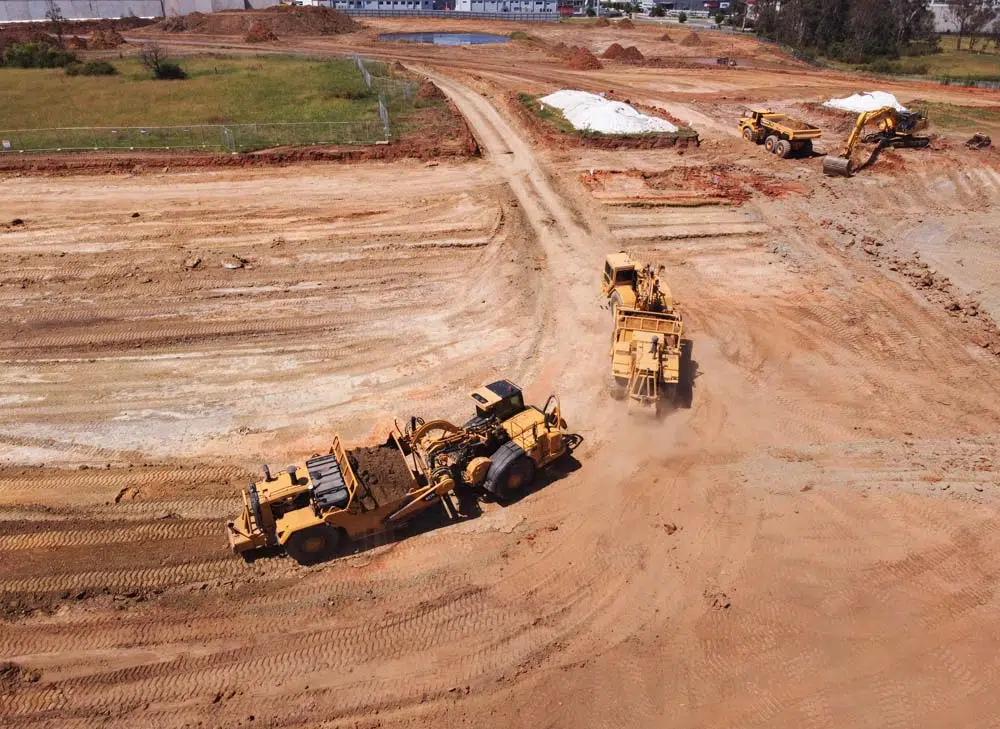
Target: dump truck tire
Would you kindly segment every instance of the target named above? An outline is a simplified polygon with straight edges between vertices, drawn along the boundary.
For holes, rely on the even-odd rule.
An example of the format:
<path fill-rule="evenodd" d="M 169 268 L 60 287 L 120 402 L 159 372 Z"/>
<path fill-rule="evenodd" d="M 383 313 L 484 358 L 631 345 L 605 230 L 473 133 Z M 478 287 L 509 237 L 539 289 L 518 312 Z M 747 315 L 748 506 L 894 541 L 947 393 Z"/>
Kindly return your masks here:
<path fill-rule="evenodd" d="M 743 136 L 746 141 L 751 142 L 755 142 L 753 130 L 749 127 L 745 127 L 743 131 Z"/>
<path fill-rule="evenodd" d="M 765 149 L 769 152 L 775 152 L 776 147 L 778 142 L 778 138 L 774 135 L 769 135 L 765 140 L 764 145 Z"/>
<path fill-rule="evenodd" d="M 804 157 L 808 157 L 812 155 L 813 151 L 813 144 L 812 140 L 805 140 L 802 144 L 800 150 L 800 154 Z"/>
<path fill-rule="evenodd" d="M 791 144 L 786 140 L 781 140 L 777 142 L 775 148 L 775 152 L 779 157 L 783 158 L 787 158 L 791 151 Z"/>
<path fill-rule="evenodd" d="M 529 456 L 522 456 L 513 463 L 502 477 L 499 490 L 502 498 L 507 499 L 514 498 L 524 492 L 533 482 L 535 474 L 535 465 Z"/>
<path fill-rule="evenodd" d="M 285 545 L 285 552 L 298 562 L 305 565 L 313 564 L 327 560 L 336 555 L 342 540 L 342 534 L 340 530 L 326 525 L 319 525 L 293 533 Z"/>

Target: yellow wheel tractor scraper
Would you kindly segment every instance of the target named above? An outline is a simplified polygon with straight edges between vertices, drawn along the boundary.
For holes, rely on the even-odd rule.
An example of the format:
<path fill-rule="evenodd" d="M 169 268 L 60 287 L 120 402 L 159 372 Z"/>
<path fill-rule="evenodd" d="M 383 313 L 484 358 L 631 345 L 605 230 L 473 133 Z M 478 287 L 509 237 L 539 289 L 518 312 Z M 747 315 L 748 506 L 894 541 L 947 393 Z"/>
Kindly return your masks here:
<path fill-rule="evenodd" d="M 301 563 L 312 563 L 333 557 L 345 541 L 390 530 L 435 504 L 442 504 L 449 518 L 459 516 L 450 495 L 460 488 L 505 500 L 516 496 L 531 484 L 537 471 L 546 467 L 568 451 L 558 397 L 551 395 L 543 409 L 524 405 L 522 390 L 508 380 L 499 380 L 472 393 L 477 415 L 461 427 L 446 421 L 411 417 L 402 429 L 398 425 L 382 446 L 346 450 L 336 434 L 328 454 L 312 456 L 303 466 L 293 466 L 274 476 L 265 465 L 263 482 L 250 484 L 242 493 L 243 509 L 237 518 L 226 525 L 232 551 L 248 556 L 260 549 L 280 547 Z"/>
<path fill-rule="evenodd" d="M 629 410 L 657 414 L 664 401 L 685 405 L 690 405 L 692 368 L 691 341 L 683 338 L 683 321 L 668 287 L 655 270 L 650 265 L 640 266 L 625 252 L 607 255 L 602 283 L 602 292 L 609 302 L 613 318 L 610 391 L 615 400 L 628 398 Z"/>

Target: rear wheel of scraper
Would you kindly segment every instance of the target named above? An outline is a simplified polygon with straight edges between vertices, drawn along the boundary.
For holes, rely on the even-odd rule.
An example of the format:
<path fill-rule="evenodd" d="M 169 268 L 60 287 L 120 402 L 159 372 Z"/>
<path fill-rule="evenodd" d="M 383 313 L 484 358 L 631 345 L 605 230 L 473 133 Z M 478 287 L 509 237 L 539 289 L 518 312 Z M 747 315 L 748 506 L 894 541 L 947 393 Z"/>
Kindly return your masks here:
<path fill-rule="evenodd" d="M 775 152 L 776 147 L 778 142 L 778 138 L 774 135 L 769 135 L 765 140 L 764 145 L 765 149 L 769 152 Z"/>
<path fill-rule="evenodd" d="M 525 491 L 534 480 L 535 470 L 534 462 L 527 456 L 520 456 L 508 469 L 501 479 L 502 484 L 500 490 L 501 498 L 508 500 L 516 497 Z"/>
<path fill-rule="evenodd" d="M 781 139 L 783 140 L 778 141 L 775 147 L 775 152 L 779 157 L 783 158 L 787 158 L 791 150 L 791 144 L 787 140 Z"/>
<path fill-rule="evenodd" d="M 293 533 L 285 545 L 285 552 L 298 562 L 305 565 L 313 564 L 327 560 L 335 556 L 342 540 L 342 533 L 337 529 L 325 524 L 321 524 Z"/>

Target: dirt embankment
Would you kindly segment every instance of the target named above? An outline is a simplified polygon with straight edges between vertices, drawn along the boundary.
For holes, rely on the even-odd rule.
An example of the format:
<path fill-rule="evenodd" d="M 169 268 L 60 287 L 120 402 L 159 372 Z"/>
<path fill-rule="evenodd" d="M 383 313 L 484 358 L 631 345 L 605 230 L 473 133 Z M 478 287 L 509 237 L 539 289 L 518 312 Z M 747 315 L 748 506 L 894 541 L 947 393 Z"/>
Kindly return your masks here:
<path fill-rule="evenodd" d="M 589 147 L 601 149 L 654 149 L 659 148 L 696 146 L 700 143 L 697 133 L 689 129 L 681 129 L 675 133 L 648 134 L 629 136 L 617 136 L 563 132 L 541 119 L 527 108 L 516 95 L 510 93 L 507 97 L 507 105 L 513 116 L 519 119 L 523 125 L 527 127 L 535 138 L 551 146 L 563 146 L 568 145 Z M 658 111 L 654 114 L 663 117 L 663 113 Z"/>
<path fill-rule="evenodd" d="M 270 33 L 277 37 L 292 36 L 320 36 L 350 33 L 360 30 L 362 26 L 347 15 L 331 8 L 322 7 L 275 6 L 261 10 L 227 11 L 207 14 L 197 12 L 183 16 L 169 18 L 156 25 L 156 29 L 171 32 L 189 32 L 216 35 L 233 35 L 246 36 L 255 25 L 257 34 Z"/>

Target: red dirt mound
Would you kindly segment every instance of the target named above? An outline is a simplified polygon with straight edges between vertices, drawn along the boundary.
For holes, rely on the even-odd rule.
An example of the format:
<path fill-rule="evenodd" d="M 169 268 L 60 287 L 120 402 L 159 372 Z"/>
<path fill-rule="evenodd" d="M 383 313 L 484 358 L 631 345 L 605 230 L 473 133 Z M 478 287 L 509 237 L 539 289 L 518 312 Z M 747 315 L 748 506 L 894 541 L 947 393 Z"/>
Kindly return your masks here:
<path fill-rule="evenodd" d="M 88 42 L 86 38 L 77 36 L 71 36 L 64 38 L 65 45 L 67 49 L 76 50 L 86 50 L 88 47 Z"/>
<path fill-rule="evenodd" d="M 610 26 L 610 21 L 606 18 L 598 18 L 594 25 L 597 27 L 605 27 Z"/>
<path fill-rule="evenodd" d="M 259 23 L 273 34 L 285 37 L 290 36 L 331 35 L 357 31 L 361 26 L 345 14 L 328 7 L 300 6 L 283 6 L 279 5 L 262 10 L 228 11 L 206 14 L 196 12 L 185 16 L 169 18 L 155 27 L 168 32 L 192 32 L 219 35 L 247 35 L 254 23 Z"/>
<path fill-rule="evenodd" d="M 595 70 L 603 67 L 597 57 L 587 49 L 580 47 L 575 47 L 567 63 L 567 68 L 574 70 Z"/>
<path fill-rule="evenodd" d="M 622 53 L 624 53 L 624 48 L 617 42 L 611 44 L 601 55 L 602 58 L 616 60 L 620 58 Z"/>
<path fill-rule="evenodd" d="M 663 33 L 659 38 L 660 41 L 669 42 L 673 42 L 671 37 L 667 33 Z"/>
<path fill-rule="evenodd" d="M 416 102 L 435 100 L 441 100 L 447 98 L 439 88 L 433 83 L 425 79 L 420 85 L 417 91 L 415 98 Z"/>
<path fill-rule="evenodd" d="M 552 52 L 555 56 L 563 58 L 569 58 L 572 54 L 572 48 L 563 42 L 560 42 L 551 48 Z"/>
<path fill-rule="evenodd" d="M 615 24 L 619 28 L 630 29 L 634 28 L 633 22 L 629 19 L 625 19 Z"/>
<path fill-rule="evenodd" d="M 7 46 L 13 43 L 41 42 L 56 46 L 57 42 L 56 38 L 41 31 L 34 27 L 30 27 L 29 24 L 20 25 L 6 26 L 0 29 L 0 56 Z"/>
<path fill-rule="evenodd" d="M 690 31 L 688 35 L 683 38 L 680 42 L 681 45 L 688 46 L 696 46 L 701 45 L 701 40 L 698 34 L 694 31 Z"/>
<path fill-rule="evenodd" d="M 87 43 L 90 49 L 103 50 L 108 50 L 117 48 L 125 44 L 126 42 L 122 35 L 114 29 L 109 29 L 103 30 L 99 29 L 94 31 L 90 36 Z"/>
<path fill-rule="evenodd" d="M 623 48 L 619 43 L 613 43 L 602 55 L 603 58 L 620 61 L 624 63 L 637 64 L 642 64 L 644 60 L 643 54 L 634 46 Z"/>
<path fill-rule="evenodd" d="M 256 19 L 251 25 L 244 38 L 244 42 L 255 43 L 269 42 L 278 40 L 278 36 L 269 28 L 263 23 Z"/>

